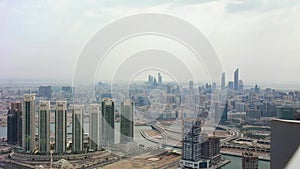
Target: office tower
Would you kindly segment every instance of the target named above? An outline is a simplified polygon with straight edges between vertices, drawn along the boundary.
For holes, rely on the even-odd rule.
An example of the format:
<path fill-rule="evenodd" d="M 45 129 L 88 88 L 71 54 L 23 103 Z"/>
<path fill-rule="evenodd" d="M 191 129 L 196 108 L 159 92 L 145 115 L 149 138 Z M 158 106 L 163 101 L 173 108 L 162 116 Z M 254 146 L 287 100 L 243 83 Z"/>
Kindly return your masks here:
<path fill-rule="evenodd" d="M 224 90 L 226 89 L 226 83 L 225 85 L 226 81 L 226 77 L 225 72 L 222 73 L 221 82 L 221 89 Z"/>
<path fill-rule="evenodd" d="M 154 81 L 154 77 L 150 74 L 148 76 L 148 84 L 152 85 Z"/>
<path fill-rule="evenodd" d="M 40 101 L 39 104 L 38 116 L 39 122 L 38 128 L 39 134 L 39 152 L 42 153 L 49 153 L 50 151 L 50 101 Z"/>
<path fill-rule="evenodd" d="M 101 126 L 101 117 L 100 108 L 99 110 L 100 105 L 98 104 L 90 104 L 89 107 L 90 118 L 89 125 L 89 135 L 90 139 L 89 140 L 89 145 L 90 149 L 97 150 L 99 150 L 101 147 L 101 137 L 102 133 Z"/>
<path fill-rule="evenodd" d="M 194 92 L 194 86 L 193 81 L 189 81 L 189 90 L 190 94 L 193 94 Z"/>
<path fill-rule="evenodd" d="M 102 145 L 105 146 L 110 146 L 110 145 L 114 144 L 114 103 L 112 99 L 107 98 L 102 100 L 102 121 Z"/>
<path fill-rule="evenodd" d="M 223 110 L 223 112 L 221 118 L 221 122 L 226 122 L 228 118 L 228 101 L 227 99 Z"/>
<path fill-rule="evenodd" d="M 39 97 L 45 97 L 49 99 L 50 98 L 51 98 L 52 91 L 51 86 L 40 86 L 39 89 Z"/>
<path fill-rule="evenodd" d="M 158 73 L 158 84 L 161 85 L 162 85 L 162 77 L 160 73 Z"/>
<path fill-rule="evenodd" d="M 182 158 L 180 161 L 180 166 L 183 167 L 200 168 L 201 145 L 201 140 L 200 136 L 201 130 L 201 121 L 198 119 L 185 119 L 183 122 L 183 143 L 182 154 Z"/>
<path fill-rule="evenodd" d="M 22 146 L 22 117 L 21 119 L 22 113 L 22 106 L 21 102 L 13 102 L 15 103 L 11 103 L 11 107 L 8 112 L 7 119 L 7 140 L 8 144 L 17 145 Z"/>
<path fill-rule="evenodd" d="M 84 133 L 83 129 L 84 125 L 83 116 L 83 106 L 81 105 L 74 105 L 71 107 L 72 113 L 72 151 L 75 152 L 79 152 L 83 150 L 83 131 Z"/>
<path fill-rule="evenodd" d="M 35 132 L 36 126 L 35 128 L 36 123 L 35 106 L 35 95 L 33 94 L 25 94 L 24 97 L 23 101 L 22 118 L 22 149 L 28 152 L 32 152 L 35 148 Z"/>
<path fill-rule="evenodd" d="M 120 142 L 123 143 L 132 142 L 133 140 L 134 125 L 133 118 L 134 104 L 131 100 L 127 100 L 121 103 L 121 130 L 121 135 Z"/>
<path fill-rule="evenodd" d="M 58 153 L 62 153 L 66 151 L 67 141 L 67 102 L 65 101 L 56 101 L 55 112 L 55 152 Z"/>
<path fill-rule="evenodd" d="M 243 152 L 242 155 L 242 169 L 258 169 L 258 156 L 253 153 L 249 152 Z"/>
<path fill-rule="evenodd" d="M 234 73 L 234 90 L 239 90 L 239 69 L 237 68 Z"/>
<path fill-rule="evenodd" d="M 280 169 L 287 168 L 285 169 L 299 168 L 299 158 L 300 154 L 299 149 L 300 137 L 298 133 L 299 133 L 300 129 L 300 121 L 296 120 L 289 120 L 277 119 L 271 121 L 271 168 L 274 169 Z"/>

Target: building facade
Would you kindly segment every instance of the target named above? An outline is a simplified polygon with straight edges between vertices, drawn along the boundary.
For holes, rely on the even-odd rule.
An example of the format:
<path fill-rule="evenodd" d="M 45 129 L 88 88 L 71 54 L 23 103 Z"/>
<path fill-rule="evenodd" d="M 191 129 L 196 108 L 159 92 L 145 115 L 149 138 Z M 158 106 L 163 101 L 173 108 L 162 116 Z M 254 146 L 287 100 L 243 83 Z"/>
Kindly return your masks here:
<path fill-rule="evenodd" d="M 83 118 L 83 105 L 73 105 L 71 106 L 72 114 L 72 151 L 75 152 L 81 152 L 83 149 L 83 136 L 84 132 L 83 129 L 84 125 Z"/>
<path fill-rule="evenodd" d="M 50 101 L 40 101 L 39 104 L 38 116 L 39 122 L 38 120 L 39 145 L 39 152 L 43 154 L 49 153 L 50 151 Z"/>
<path fill-rule="evenodd" d="M 115 123 L 114 116 L 114 102 L 113 100 L 109 98 L 106 98 L 102 100 L 102 137 L 102 145 L 105 146 L 109 146 L 113 144 L 114 144 L 114 121 Z"/>
<path fill-rule="evenodd" d="M 90 118 L 89 125 L 89 148 L 95 150 L 99 150 L 101 147 L 101 138 L 102 134 L 101 125 L 101 120 L 100 105 L 98 104 L 90 104 L 89 107 Z"/>
<path fill-rule="evenodd" d="M 200 138 L 201 130 L 201 121 L 197 119 L 185 119 L 183 123 L 183 141 L 182 158 L 180 161 L 180 166 L 183 167 L 196 168 L 200 168 L 201 158 L 201 136 Z"/>
<path fill-rule="evenodd" d="M 36 122 L 35 103 L 35 95 L 33 94 L 25 94 L 23 99 L 22 120 L 22 149 L 28 152 L 33 152 L 35 148 L 35 131 L 36 127 L 35 126 Z"/>
<path fill-rule="evenodd" d="M 55 152 L 58 153 L 62 153 L 66 151 L 67 145 L 67 105 L 66 101 L 56 101 L 55 112 Z"/>
<path fill-rule="evenodd" d="M 221 82 L 221 89 L 224 90 L 226 89 L 226 76 L 225 72 L 222 73 Z"/>
<path fill-rule="evenodd" d="M 121 103 L 121 136 L 120 141 L 121 143 L 125 143 L 132 142 L 133 141 L 134 125 L 133 117 L 134 107 L 134 102 L 131 101 L 131 100 L 127 100 Z"/>
<path fill-rule="evenodd" d="M 8 144 L 22 146 L 22 117 L 21 119 L 22 113 L 22 106 L 21 102 L 13 102 L 15 103 L 11 103 L 11 107 L 8 112 L 7 119 L 7 140 Z"/>
<path fill-rule="evenodd" d="M 239 90 L 239 69 L 236 69 L 234 73 L 234 90 Z"/>

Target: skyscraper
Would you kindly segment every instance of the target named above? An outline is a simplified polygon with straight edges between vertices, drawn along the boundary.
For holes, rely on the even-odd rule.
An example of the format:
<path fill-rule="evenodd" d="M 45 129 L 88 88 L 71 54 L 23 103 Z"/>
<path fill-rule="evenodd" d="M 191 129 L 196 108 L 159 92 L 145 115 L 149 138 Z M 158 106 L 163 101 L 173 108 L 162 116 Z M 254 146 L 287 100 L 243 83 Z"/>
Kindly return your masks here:
<path fill-rule="evenodd" d="M 121 103 L 121 135 L 120 142 L 123 143 L 132 142 L 133 140 L 134 124 L 133 119 L 133 115 L 134 107 L 133 109 L 134 104 L 131 100 L 127 100 Z"/>
<path fill-rule="evenodd" d="M 162 77 L 160 73 L 158 73 L 158 84 L 161 85 L 162 85 Z"/>
<path fill-rule="evenodd" d="M 201 158 L 200 160 L 201 152 L 201 140 L 200 136 L 201 130 L 201 121 L 197 119 L 186 119 L 184 120 L 183 129 L 183 141 L 182 158 L 180 161 L 180 165 L 181 167 L 200 168 Z"/>
<path fill-rule="evenodd" d="M 42 153 L 49 153 L 50 151 L 50 101 L 40 101 L 39 104 L 39 111 L 38 109 L 39 115 L 38 113 L 39 121 L 38 129 L 39 133 L 39 152 Z"/>
<path fill-rule="evenodd" d="M 221 121 L 222 123 L 227 121 L 228 117 L 228 100 L 226 100 L 225 104 L 221 118 Z"/>
<path fill-rule="evenodd" d="M 225 85 L 226 81 L 226 76 L 225 72 L 222 73 L 221 82 L 221 89 L 224 90 L 226 89 L 226 83 Z"/>
<path fill-rule="evenodd" d="M 71 107 L 72 113 L 72 151 L 75 152 L 79 152 L 83 150 L 83 135 L 84 133 L 83 128 L 84 124 L 83 119 L 83 106 L 81 105 L 74 105 Z"/>
<path fill-rule="evenodd" d="M 25 94 L 24 97 L 23 101 L 22 118 L 22 146 L 23 150 L 31 152 L 35 149 L 35 126 L 36 122 L 35 107 L 35 95 L 33 94 Z"/>
<path fill-rule="evenodd" d="M 102 113 L 102 145 L 105 146 L 109 146 L 113 144 L 114 144 L 114 103 L 112 99 L 107 98 L 102 100 Z"/>
<path fill-rule="evenodd" d="M 234 90 L 239 90 L 239 68 L 237 68 L 234 73 Z"/>
<path fill-rule="evenodd" d="M 242 155 L 242 169 L 258 169 L 258 156 L 250 152 L 243 152 Z"/>
<path fill-rule="evenodd" d="M 190 94 L 193 94 L 194 92 L 194 85 L 193 81 L 189 81 L 189 90 Z"/>
<path fill-rule="evenodd" d="M 89 136 L 90 138 L 89 143 L 90 149 L 97 149 L 99 150 L 101 146 L 101 137 L 102 133 L 101 126 L 101 114 L 99 109 L 100 105 L 98 104 L 90 104 L 89 107 L 90 118 L 89 125 Z"/>
<path fill-rule="evenodd" d="M 16 103 L 11 103 L 11 107 L 8 112 L 7 119 L 7 140 L 8 144 L 10 144 L 22 146 L 22 117 L 21 119 L 22 111 L 22 106 L 21 102 L 14 102 Z"/>
<path fill-rule="evenodd" d="M 56 101 L 55 114 L 55 152 L 58 153 L 62 153 L 66 151 L 67 139 L 67 105 L 66 101 Z"/>

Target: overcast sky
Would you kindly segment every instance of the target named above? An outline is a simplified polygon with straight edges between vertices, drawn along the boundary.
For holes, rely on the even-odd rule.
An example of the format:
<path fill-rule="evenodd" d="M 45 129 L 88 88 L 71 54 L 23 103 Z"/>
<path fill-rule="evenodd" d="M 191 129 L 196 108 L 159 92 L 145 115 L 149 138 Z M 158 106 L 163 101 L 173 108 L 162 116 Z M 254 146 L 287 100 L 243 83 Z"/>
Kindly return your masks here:
<path fill-rule="evenodd" d="M 125 16 L 147 12 L 169 14 L 183 19 L 197 27 L 208 39 L 216 50 L 229 80 L 233 80 L 233 72 L 236 68 L 240 68 L 240 75 L 244 83 L 265 82 L 300 82 L 300 1 L 264 0 L 222 0 L 218 1 L 202 0 L 153 0 L 149 1 L 123 0 L 117 1 L 105 0 L 99 1 L 93 0 L 77 1 L 67 0 L 53 1 L 49 0 L 31 1 L 21 1 L 1 0 L 0 5 L 0 79 L 55 79 L 71 82 L 77 58 L 87 41 L 99 30 L 110 23 Z"/>

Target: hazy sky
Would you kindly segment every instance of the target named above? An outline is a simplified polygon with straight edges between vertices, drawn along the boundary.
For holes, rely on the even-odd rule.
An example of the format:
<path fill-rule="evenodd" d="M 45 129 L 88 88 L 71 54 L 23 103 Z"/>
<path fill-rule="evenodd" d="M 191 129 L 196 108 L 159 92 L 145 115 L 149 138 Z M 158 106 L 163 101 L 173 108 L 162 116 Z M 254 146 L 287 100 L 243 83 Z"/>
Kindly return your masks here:
<path fill-rule="evenodd" d="M 209 40 L 216 50 L 229 80 L 233 80 L 233 71 L 239 66 L 240 74 L 245 83 L 258 82 L 300 82 L 300 1 L 264 0 L 222 0 L 218 1 L 202 0 L 153 0 L 149 1 L 123 0 L 117 1 L 105 0 L 99 1 L 93 0 L 77 1 L 67 0 L 53 1 L 49 0 L 31 1 L 21 1 L 1 0 L 0 5 L 0 79 L 56 79 L 71 82 L 77 58 L 87 41 L 99 30 L 106 25 L 125 16 L 147 12 L 169 14 L 184 19 L 199 29 Z"/>

